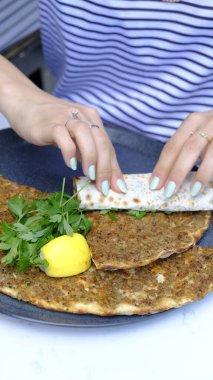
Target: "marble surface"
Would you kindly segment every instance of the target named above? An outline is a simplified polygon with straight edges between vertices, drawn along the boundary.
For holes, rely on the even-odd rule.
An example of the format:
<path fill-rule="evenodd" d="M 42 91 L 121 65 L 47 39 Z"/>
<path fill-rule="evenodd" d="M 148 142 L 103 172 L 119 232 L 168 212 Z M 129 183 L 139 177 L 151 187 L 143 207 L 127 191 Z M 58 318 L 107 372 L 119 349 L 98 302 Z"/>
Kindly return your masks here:
<path fill-rule="evenodd" d="M 0 350 L 2 379 L 7 380 L 17 379 L 44 380 L 48 379 L 81 380 L 128 380 L 132 379 L 161 380 L 213 380 L 212 351 L 213 330 L 212 326 L 213 310 L 213 294 L 209 294 L 205 299 L 175 310 L 160 314 L 156 318 L 134 324 L 123 326 L 99 328 L 71 328 L 42 325 L 27 322 L 0 315 L 0 335 L 1 339 Z"/>
<path fill-rule="evenodd" d="M 178 309 L 162 313 L 150 318 L 126 325 L 110 327 L 88 328 L 65 327 L 53 326 L 25 321 L 0 314 L 0 338 L 1 378 L 5 380 L 20 379 L 41 380 L 45 379 L 102 380 L 128 379 L 165 380 L 213 380 L 212 352 L 213 330 L 212 326 L 213 314 L 213 293 L 203 299 Z M 36 186 L 44 190 L 59 190 L 62 176 L 71 176 L 69 169 L 65 168 L 58 151 L 53 148 L 42 148 L 30 146 L 17 137 L 11 130 L 0 131 L 0 173 L 10 179 L 23 183 Z M 151 171 L 155 161 L 163 145 L 134 135 L 130 141 L 128 135 L 119 131 L 111 130 L 109 132 L 116 143 L 116 147 L 123 169 L 127 172 Z M 205 245 L 211 244 L 213 237 L 211 228 Z M 68 183 L 67 191 L 71 190 Z"/>

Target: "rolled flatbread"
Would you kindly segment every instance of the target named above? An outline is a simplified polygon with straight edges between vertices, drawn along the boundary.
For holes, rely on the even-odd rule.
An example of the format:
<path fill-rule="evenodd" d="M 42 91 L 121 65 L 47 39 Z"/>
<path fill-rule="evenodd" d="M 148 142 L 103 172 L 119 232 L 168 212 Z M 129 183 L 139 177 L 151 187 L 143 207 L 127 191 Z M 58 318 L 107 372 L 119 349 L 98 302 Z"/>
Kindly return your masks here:
<path fill-rule="evenodd" d="M 128 174 L 124 175 L 125 182 L 128 190 L 126 194 L 117 193 L 111 190 L 109 192 L 107 197 L 103 196 L 97 189 L 94 183 L 90 183 L 80 191 L 80 190 L 88 181 L 88 177 L 76 177 L 74 180 L 74 190 L 79 191 L 78 195 L 78 199 L 81 200 L 81 207 L 90 210 L 113 209 L 129 209 L 151 211 L 157 210 L 162 211 L 190 211 L 213 210 L 213 181 L 209 183 L 209 184 L 201 194 L 194 198 L 191 197 L 190 192 L 190 185 L 192 178 L 195 173 L 191 172 L 187 177 L 178 193 L 169 199 L 166 199 L 164 193 L 164 189 L 153 191 L 149 190 L 149 181 L 151 174 Z"/>

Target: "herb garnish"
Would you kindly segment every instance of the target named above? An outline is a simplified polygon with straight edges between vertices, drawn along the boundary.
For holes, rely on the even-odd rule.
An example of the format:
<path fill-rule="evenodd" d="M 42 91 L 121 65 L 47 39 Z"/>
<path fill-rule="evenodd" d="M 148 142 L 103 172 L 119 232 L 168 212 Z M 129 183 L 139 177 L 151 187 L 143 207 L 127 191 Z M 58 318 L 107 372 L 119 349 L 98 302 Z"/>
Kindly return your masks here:
<path fill-rule="evenodd" d="M 48 265 L 47 261 L 40 258 L 40 248 L 49 241 L 64 234 L 71 235 L 75 232 L 79 232 L 86 236 L 92 226 L 92 222 L 84 215 L 84 210 L 80 208 L 80 200 L 76 200 L 76 196 L 89 182 L 76 193 L 71 196 L 64 193 L 65 181 L 64 177 L 61 192 L 50 193 L 45 199 L 39 198 L 33 201 L 30 201 L 20 197 L 13 197 L 8 202 L 8 207 L 15 219 L 15 223 L 0 223 L 0 227 L 2 231 L 0 238 L 0 249 L 6 251 L 6 255 L 2 258 L 2 262 L 8 265 L 16 265 L 20 271 L 28 269 L 31 265 L 47 267 Z"/>
<path fill-rule="evenodd" d="M 147 213 L 147 211 L 131 210 L 130 210 L 126 213 L 131 216 L 132 216 L 136 219 L 142 219 Z"/>
<path fill-rule="evenodd" d="M 111 219 L 115 221 L 116 220 L 118 220 L 118 215 L 117 217 L 116 212 L 121 211 L 115 208 L 110 208 L 112 209 L 105 209 L 100 211 L 101 216 L 102 215 L 106 215 L 107 214 L 110 218 Z M 134 210 L 127 210 L 129 211 L 123 210 L 122 211 L 126 211 L 126 213 L 128 215 L 132 216 L 136 219 L 140 219 L 144 217 L 148 212 L 144 211 Z"/>
<path fill-rule="evenodd" d="M 126 213 L 126 214 L 131 216 L 135 218 L 134 219 L 140 220 L 141 219 L 149 213 L 155 213 L 156 211 L 157 210 L 149 211 L 143 211 L 131 209 L 127 211 L 125 210 L 121 210 L 124 211 L 122 212 L 126 211 Z M 122 211 L 117 209 L 113 209 L 113 208 L 111 209 L 105 209 L 100 211 L 101 216 L 102 215 L 106 215 L 107 213 L 109 217 L 113 220 L 118 220 L 118 215 L 117 217 L 116 212 L 120 211 Z M 164 211 L 164 213 L 169 215 L 173 213 L 170 211 Z"/>
<path fill-rule="evenodd" d="M 109 214 L 107 215 L 111 218 L 109 219 L 116 221 L 114 220 L 118 220 L 118 215 L 117 217 L 116 213 L 118 210 L 119 209 L 115 209 L 111 208 L 113 209 L 105 209 L 100 211 L 101 216 L 102 215 L 104 215 Z"/>

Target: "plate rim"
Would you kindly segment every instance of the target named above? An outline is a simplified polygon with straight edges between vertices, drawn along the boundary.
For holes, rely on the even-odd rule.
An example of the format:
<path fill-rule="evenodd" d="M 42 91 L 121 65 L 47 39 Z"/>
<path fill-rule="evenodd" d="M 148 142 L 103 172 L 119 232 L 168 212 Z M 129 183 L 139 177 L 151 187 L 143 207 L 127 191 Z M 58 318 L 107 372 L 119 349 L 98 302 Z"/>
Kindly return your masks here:
<path fill-rule="evenodd" d="M 0 293 L 0 313 L 14 318 L 40 324 L 57 326 L 66 327 L 85 327 L 83 328 L 92 327 L 90 328 L 99 327 L 110 327 L 131 324 L 142 321 L 149 320 L 154 317 L 158 316 L 163 313 L 158 313 L 146 315 L 123 315 L 105 316 L 101 316 L 90 314 L 80 314 L 67 312 L 57 311 L 39 307 L 23 300 L 19 300 L 3 293 Z"/>

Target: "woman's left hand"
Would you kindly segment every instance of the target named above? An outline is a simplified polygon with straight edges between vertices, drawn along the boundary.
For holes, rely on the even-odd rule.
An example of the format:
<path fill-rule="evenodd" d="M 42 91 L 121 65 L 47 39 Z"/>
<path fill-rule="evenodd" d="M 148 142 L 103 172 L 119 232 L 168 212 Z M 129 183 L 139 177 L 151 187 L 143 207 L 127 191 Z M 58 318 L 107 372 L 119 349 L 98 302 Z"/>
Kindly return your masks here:
<path fill-rule="evenodd" d="M 191 183 L 191 196 L 193 197 L 199 194 L 213 177 L 213 111 L 208 111 L 204 112 L 190 113 L 175 133 L 165 145 L 162 151 L 159 159 L 153 171 L 150 181 L 150 190 L 161 189 L 164 185 L 166 198 L 170 197 L 177 192 L 187 175 L 192 169 L 199 159 L 203 160 Z"/>

